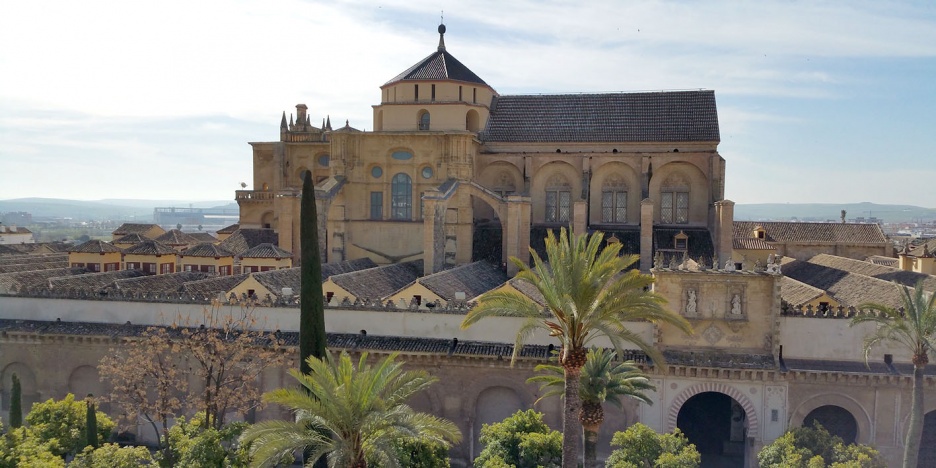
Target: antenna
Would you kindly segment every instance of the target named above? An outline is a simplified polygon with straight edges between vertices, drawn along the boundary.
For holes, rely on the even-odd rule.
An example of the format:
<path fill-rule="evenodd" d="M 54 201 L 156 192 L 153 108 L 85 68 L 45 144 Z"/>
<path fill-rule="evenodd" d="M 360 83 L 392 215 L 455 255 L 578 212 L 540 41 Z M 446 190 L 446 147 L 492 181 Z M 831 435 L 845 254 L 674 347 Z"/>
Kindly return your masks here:
<path fill-rule="evenodd" d="M 444 10 L 441 10 L 440 15 L 440 24 L 443 24 L 444 22 Z"/>

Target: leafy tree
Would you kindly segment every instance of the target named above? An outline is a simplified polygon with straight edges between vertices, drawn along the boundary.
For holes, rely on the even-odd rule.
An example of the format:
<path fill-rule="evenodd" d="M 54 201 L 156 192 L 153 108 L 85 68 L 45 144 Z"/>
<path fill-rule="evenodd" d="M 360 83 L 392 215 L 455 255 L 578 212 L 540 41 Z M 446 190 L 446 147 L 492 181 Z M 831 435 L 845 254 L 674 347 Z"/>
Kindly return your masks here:
<path fill-rule="evenodd" d="M 540 466 L 547 468 L 558 467 L 562 458 L 562 436 L 560 432 L 552 430 L 543 420 L 543 414 L 532 410 L 518 411 L 501 422 L 482 425 L 480 443 L 485 447 L 474 461 L 474 466 L 486 468 L 514 467 L 519 468 L 534 468 Z"/>
<path fill-rule="evenodd" d="M 864 342 L 865 358 L 867 362 L 871 349 L 876 345 L 883 342 L 896 344 L 911 352 L 914 369 L 910 415 L 905 442 L 903 461 L 903 468 L 916 468 L 918 459 L 923 428 L 924 409 L 923 402 L 923 385 L 925 368 L 928 363 L 928 353 L 934 349 L 933 340 L 936 335 L 936 295 L 925 292 L 922 280 L 912 289 L 894 283 L 901 293 L 902 311 L 882 304 L 870 303 L 861 305 L 860 309 L 869 309 L 871 313 L 858 315 L 852 319 L 851 325 L 871 323 L 877 327 L 874 333 L 867 337 Z"/>
<path fill-rule="evenodd" d="M 860 444 L 845 444 L 841 438 L 830 433 L 816 421 L 813 428 L 805 427 L 793 429 L 763 448 L 757 455 L 759 466 L 766 468 L 823 468 L 828 466 L 838 468 L 882 468 L 886 466 L 876 450 L 868 446 Z"/>
<path fill-rule="evenodd" d="M 584 429 L 585 455 L 585 467 L 592 467 L 597 465 L 597 442 L 599 429 L 604 420 L 603 403 L 607 401 L 620 408 L 622 407 L 621 397 L 632 397 L 651 405 L 652 401 L 642 391 L 655 389 L 633 361 L 615 362 L 616 352 L 598 348 L 593 348 L 588 351 L 586 363 L 581 372 L 579 392 L 582 403 L 582 409 L 580 413 L 580 421 Z M 527 379 L 528 383 L 538 382 L 545 391 L 540 399 L 563 394 L 563 367 L 551 364 L 536 365 L 535 371 L 544 373 Z"/>
<path fill-rule="evenodd" d="M 65 398 L 57 401 L 52 399 L 39 403 L 35 403 L 26 418 L 28 426 L 28 434 L 43 442 L 55 442 L 51 446 L 53 454 L 60 456 L 79 453 L 90 443 L 87 438 L 86 423 L 87 407 L 83 401 L 76 401 L 73 394 L 67 394 Z M 95 416 L 97 423 L 97 438 L 107 440 L 116 425 L 104 412 L 96 411 Z"/>
<path fill-rule="evenodd" d="M 303 175 L 303 184 L 300 217 L 301 280 L 300 303 L 300 372 L 307 375 L 310 371 L 307 360 L 310 356 L 321 360 L 326 358 L 326 335 L 324 319 L 324 303 L 322 286 L 321 263 L 318 234 L 318 217 L 311 171 L 305 171 Z"/>
<path fill-rule="evenodd" d="M 273 334 L 258 330 L 251 310 L 222 313 L 219 304 L 205 310 L 202 324 L 196 327 L 187 321 L 167 327 L 150 327 L 138 338 L 127 338 L 123 344 L 100 362 L 99 371 L 103 379 L 110 382 L 113 390 L 109 398 L 121 409 L 125 422 L 132 425 L 141 419 L 149 423 L 159 436 L 163 459 L 170 463 L 173 452 L 169 436 L 170 422 L 188 410 L 202 414 L 204 426 L 219 430 L 224 427 L 225 415 L 234 412 L 242 414 L 260 405 L 259 377 L 265 368 L 282 365 L 286 356 L 278 349 L 282 342 Z M 203 388 L 189 389 L 190 375 L 204 383 Z"/>
<path fill-rule="evenodd" d="M 69 468 L 136 468 L 153 463 L 153 459 L 148 449 L 144 447 L 122 447 L 114 443 L 107 443 L 97 448 L 90 446 L 85 447 L 84 451 L 78 454 L 73 461 L 69 464 Z"/>
<path fill-rule="evenodd" d="M 659 434 L 644 424 L 636 423 L 623 432 L 616 432 L 613 436 L 611 446 L 620 448 L 613 451 L 605 463 L 607 468 L 632 468 L 655 467 L 680 468 L 698 468 L 701 463 L 701 456 L 694 445 L 689 443 L 684 434 L 677 428 L 673 433 Z"/>
<path fill-rule="evenodd" d="M 89 393 L 85 401 L 86 408 L 85 427 L 85 434 L 87 445 L 93 448 L 97 448 L 99 446 L 98 429 L 96 414 L 96 410 L 92 394 Z"/>
<path fill-rule="evenodd" d="M 450 459 L 448 453 L 448 447 L 444 444 L 428 440 L 408 438 L 403 438 L 391 441 L 391 447 L 395 453 L 395 457 L 400 467 L 415 468 L 451 468 Z M 379 468 L 383 466 L 376 460 L 368 460 L 368 466 Z"/>
<path fill-rule="evenodd" d="M 368 460 L 375 460 L 383 466 L 396 467 L 398 463 L 391 442 L 402 437 L 414 437 L 447 445 L 460 440 L 460 433 L 452 422 L 413 410 L 406 403 L 412 396 L 424 390 L 437 380 L 424 371 L 404 371 L 396 353 L 371 365 L 367 363 L 367 352 L 362 354 L 356 365 L 345 351 L 336 359 L 327 352 L 324 361 L 311 356 L 307 361 L 311 371 L 305 375 L 294 369 L 289 372 L 300 384 L 300 388 L 283 388 L 264 394 L 265 401 L 279 404 L 292 410 L 296 416 L 294 421 L 265 421 L 249 427 L 241 438 L 241 443 L 250 443 L 254 466 L 270 464 L 298 450 L 308 450 L 310 460 L 317 460 L 326 454 L 331 467 L 366 468 Z"/>
<path fill-rule="evenodd" d="M 239 468 L 249 466 L 249 455 L 245 447 L 238 443 L 238 438 L 249 425 L 243 422 L 230 423 L 219 430 L 212 427 L 206 427 L 203 412 L 188 420 L 182 417 L 170 428 L 169 433 L 171 455 L 167 458 L 163 452 L 157 455 L 157 462 L 162 466 L 178 468 L 225 467 Z"/>
<path fill-rule="evenodd" d="M 496 316 L 520 317 L 526 319 L 516 336 L 513 359 L 517 356 L 524 342 L 538 329 L 544 329 L 559 340 L 561 347 L 559 361 L 564 371 L 563 446 L 563 468 L 576 468 L 581 457 L 581 428 L 578 420 L 581 407 L 579 396 L 580 374 L 586 361 L 588 344 L 596 337 L 606 336 L 619 351 L 625 341 L 633 343 L 660 365 L 665 365 L 662 354 L 626 326 L 628 321 L 645 320 L 669 323 L 688 333 L 692 329 L 685 319 L 663 308 L 664 298 L 648 290 L 654 279 L 634 269 L 627 270 L 640 258 L 636 255 L 620 256 L 621 243 L 611 243 L 600 250 L 603 234 L 575 235 L 562 228 L 558 240 L 550 230 L 545 243 L 547 256 L 545 262 L 532 248 L 533 268 L 513 256 L 510 260 L 519 268 L 517 278 L 534 286 L 544 298 L 548 316 L 543 315 L 542 307 L 527 296 L 514 291 L 498 290 L 484 294 L 462 323 L 462 327 L 467 328 L 485 317 Z"/>
<path fill-rule="evenodd" d="M 0 438 L 0 468 L 56 468 L 65 466 L 64 459 L 54 452 L 59 446 L 56 440 L 44 440 L 36 436 L 26 427 L 20 427 L 9 431 Z"/>
<path fill-rule="evenodd" d="M 12 377 L 12 383 L 10 407 L 9 419 L 11 428 L 18 428 L 22 426 L 22 395 L 21 382 L 17 375 L 13 372 Z"/>

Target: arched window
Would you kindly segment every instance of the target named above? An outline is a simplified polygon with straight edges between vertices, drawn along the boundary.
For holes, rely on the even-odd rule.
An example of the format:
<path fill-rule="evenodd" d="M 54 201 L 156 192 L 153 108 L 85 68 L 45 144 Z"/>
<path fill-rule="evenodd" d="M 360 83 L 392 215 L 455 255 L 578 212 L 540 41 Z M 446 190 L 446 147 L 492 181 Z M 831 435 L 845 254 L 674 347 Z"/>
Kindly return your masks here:
<path fill-rule="evenodd" d="M 392 178 L 391 187 L 391 219 L 412 219 L 412 184 L 410 176 L 404 173 L 398 173 Z"/>
<path fill-rule="evenodd" d="M 547 181 L 546 187 L 545 208 L 545 221 L 549 222 L 568 223 L 571 217 L 571 186 L 561 175 L 555 175 Z"/>
<path fill-rule="evenodd" d="M 627 206 L 627 189 L 626 185 L 620 177 L 613 175 L 606 179 L 602 187 L 601 197 L 601 223 L 625 223 L 627 214 L 626 210 Z"/>
<path fill-rule="evenodd" d="M 673 174 L 664 181 L 661 190 L 661 200 L 660 205 L 661 223 L 666 224 L 688 224 L 689 198 L 689 184 L 679 175 Z"/>
<path fill-rule="evenodd" d="M 428 111 L 424 110 L 420 112 L 418 120 L 418 130 L 430 130 L 430 115 Z"/>

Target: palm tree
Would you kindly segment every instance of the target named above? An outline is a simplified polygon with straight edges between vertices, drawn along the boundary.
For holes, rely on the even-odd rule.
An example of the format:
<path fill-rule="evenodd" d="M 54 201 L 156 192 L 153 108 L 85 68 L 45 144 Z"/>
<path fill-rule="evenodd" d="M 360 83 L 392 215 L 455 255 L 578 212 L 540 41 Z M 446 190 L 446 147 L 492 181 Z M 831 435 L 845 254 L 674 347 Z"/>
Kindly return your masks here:
<path fill-rule="evenodd" d="M 460 432 L 451 421 L 415 411 L 406 404 L 407 400 L 437 380 L 423 371 L 404 371 L 396 353 L 371 365 L 367 363 L 367 353 L 362 353 L 356 367 L 347 352 L 342 352 L 337 362 L 329 352 L 323 361 L 312 356 L 307 359 L 311 371 L 306 375 L 293 368 L 290 373 L 299 383 L 301 387 L 277 389 L 264 395 L 264 401 L 279 404 L 292 410 L 296 416 L 294 421 L 275 420 L 258 423 L 247 430 L 241 438 L 242 442 L 251 444 L 252 466 L 272 466 L 297 451 L 308 451 L 310 462 L 326 456 L 330 467 L 367 468 L 367 459 L 376 460 L 383 466 L 398 467 L 392 442 L 412 438 L 449 445 L 460 440 Z"/>
<path fill-rule="evenodd" d="M 543 297 L 545 309 L 528 297 L 515 291 L 503 290 L 492 291 L 481 296 L 476 306 L 468 313 L 461 326 L 465 329 L 484 318 L 494 316 L 518 317 L 525 319 L 516 336 L 512 362 L 516 359 L 524 342 L 537 330 L 544 329 L 559 340 L 561 347 L 559 361 L 564 370 L 563 447 L 563 468 L 575 468 L 581 456 L 581 430 L 577 417 L 581 407 L 579 396 L 580 372 L 586 361 L 588 343 L 596 337 L 606 336 L 619 352 L 624 342 L 632 343 L 641 349 L 655 362 L 663 366 L 665 362 L 660 352 L 627 327 L 627 322 L 638 320 L 660 321 L 672 324 L 689 334 L 691 327 L 685 319 L 663 308 L 664 298 L 648 290 L 654 279 L 635 270 L 626 270 L 640 258 L 635 255 L 619 256 L 621 244 L 610 243 L 599 252 L 603 236 L 600 232 L 590 236 L 570 234 L 562 228 L 558 240 L 550 230 L 545 243 L 547 262 L 531 249 L 533 268 L 513 256 L 509 259 L 520 269 L 515 277 L 533 285 Z"/>
<path fill-rule="evenodd" d="M 586 363 L 582 369 L 579 392 L 582 405 L 579 419 L 584 429 L 584 458 L 586 467 L 596 466 L 596 453 L 598 432 L 604 420 L 603 403 L 607 401 L 620 408 L 622 407 L 621 397 L 632 397 L 651 405 L 652 401 L 643 391 L 656 389 L 633 361 L 615 362 L 616 352 L 598 348 L 593 348 L 588 351 Z M 563 394 L 563 367 L 550 364 L 540 364 L 534 370 L 545 373 L 527 379 L 528 383 L 539 382 L 544 393 L 537 401 L 552 396 Z"/>
<path fill-rule="evenodd" d="M 934 349 L 933 340 L 936 335 L 936 294 L 925 293 L 922 281 L 916 284 L 913 290 L 906 286 L 894 284 L 901 291 L 902 310 L 875 303 L 862 304 L 859 309 L 869 309 L 870 313 L 858 315 L 852 319 L 851 325 L 870 322 L 877 325 L 875 332 L 867 337 L 864 342 L 865 358 L 867 362 L 872 347 L 883 342 L 895 343 L 911 352 L 914 369 L 910 418 L 907 430 L 903 460 L 903 468 L 917 468 L 918 458 L 923 428 L 923 392 L 924 370 L 929 361 L 928 353 Z"/>

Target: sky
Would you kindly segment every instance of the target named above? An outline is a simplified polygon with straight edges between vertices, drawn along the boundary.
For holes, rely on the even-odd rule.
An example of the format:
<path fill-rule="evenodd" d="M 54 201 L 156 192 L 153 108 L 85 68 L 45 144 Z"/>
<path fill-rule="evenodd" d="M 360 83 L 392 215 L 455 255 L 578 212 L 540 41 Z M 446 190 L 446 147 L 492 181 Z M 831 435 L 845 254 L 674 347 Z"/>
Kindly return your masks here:
<path fill-rule="evenodd" d="M 219 0 L 139 2 L 95 0 L 52 2 L 1 2 L 0 7 L 0 199 L 35 197 L 82 199 L 232 200 L 241 183 L 252 181 L 252 154 L 248 142 L 278 140 L 280 115 L 306 103 L 315 126 L 328 116 L 335 128 L 348 122 L 357 129 L 373 130 L 371 106 L 380 102 L 379 86 L 437 49 L 439 16 L 444 15 L 446 49 L 502 94 L 518 94 L 699 89 L 715 90 L 721 131 L 720 153 L 727 162 L 726 197 L 738 203 L 900 203 L 936 208 L 936 2 L 863 1 L 592 1 L 520 0 L 298 1 Z"/>

